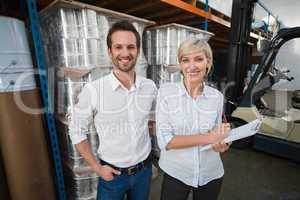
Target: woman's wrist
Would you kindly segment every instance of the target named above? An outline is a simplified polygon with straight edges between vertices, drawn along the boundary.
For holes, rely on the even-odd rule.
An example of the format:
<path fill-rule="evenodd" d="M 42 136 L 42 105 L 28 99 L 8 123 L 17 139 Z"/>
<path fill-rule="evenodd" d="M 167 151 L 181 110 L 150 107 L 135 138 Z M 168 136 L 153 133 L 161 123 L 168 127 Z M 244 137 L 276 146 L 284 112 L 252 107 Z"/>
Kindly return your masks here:
<path fill-rule="evenodd" d="M 213 135 L 211 130 L 208 130 L 207 132 L 203 134 L 203 133 L 201 134 L 200 132 L 199 137 L 199 141 L 200 145 L 205 145 L 214 143 L 214 140 Z"/>
<path fill-rule="evenodd" d="M 214 143 L 214 139 L 213 135 L 212 130 L 208 130 L 206 136 L 207 134 L 207 143 L 210 144 Z"/>

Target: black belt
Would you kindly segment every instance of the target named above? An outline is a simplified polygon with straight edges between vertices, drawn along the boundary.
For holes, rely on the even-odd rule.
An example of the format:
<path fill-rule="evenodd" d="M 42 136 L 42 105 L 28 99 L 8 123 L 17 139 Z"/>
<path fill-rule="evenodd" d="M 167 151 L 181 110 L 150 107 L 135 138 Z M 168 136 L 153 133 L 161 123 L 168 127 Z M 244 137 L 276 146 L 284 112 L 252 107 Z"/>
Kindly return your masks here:
<path fill-rule="evenodd" d="M 146 167 L 148 163 L 149 164 L 152 160 L 152 156 L 150 154 L 145 160 L 133 166 L 127 167 L 128 168 L 123 168 L 117 167 L 100 159 L 101 164 L 103 165 L 107 165 L 121 172 L 121 173 L 125 173 L 129 175 L 132 175 L 140 171 Z"/>

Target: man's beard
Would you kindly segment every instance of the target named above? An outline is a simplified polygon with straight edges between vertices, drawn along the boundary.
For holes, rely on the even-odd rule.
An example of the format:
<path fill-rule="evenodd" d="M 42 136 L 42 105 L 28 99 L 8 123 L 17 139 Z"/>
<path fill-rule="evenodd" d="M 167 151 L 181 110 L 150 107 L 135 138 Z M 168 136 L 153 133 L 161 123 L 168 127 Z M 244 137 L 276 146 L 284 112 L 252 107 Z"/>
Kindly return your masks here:
<path fill-rule="evenodd" d="M 127 67 L 126 65 L 125 67 L 120 65 L 123 65 L 119 63 L 118 59 L 112 59 L 112 61 L 115 67 L 119 70 L 123 72 L 128 72 L 132 70 L 135 66 L 137 61 L 137 59 L 134 60 L 131 56 L 132 63 L 131 61 L 131 64 Z"/>

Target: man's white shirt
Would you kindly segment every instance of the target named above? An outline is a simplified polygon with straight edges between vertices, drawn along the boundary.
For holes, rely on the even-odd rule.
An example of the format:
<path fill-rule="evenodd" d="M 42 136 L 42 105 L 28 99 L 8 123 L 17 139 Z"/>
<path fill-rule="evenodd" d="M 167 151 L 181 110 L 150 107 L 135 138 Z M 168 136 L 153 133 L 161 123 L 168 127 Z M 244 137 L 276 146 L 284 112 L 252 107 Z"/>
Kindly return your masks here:
<path fill-rule="evenodd" d="M 99 139 L 99 143 L 98 154 L 99 158 L 118 167 L 127 167 L 132 166 L 146 159 L 151 151 L 151 143 L 148 126 L 148 121 L 153 119 L 153 113 L 157 90 L 153 81 L 137 75 L 136 76 L 135 84 L 128 90 L 123 86 L 113 73 L 112 73 L 86 85 L 78 97 L 78 103 L 73 107 L 72 118 L 70 128 L 70 136 L 73 144 L 77 144 L 86 139 L 90 124 L 94 122 Z"/>

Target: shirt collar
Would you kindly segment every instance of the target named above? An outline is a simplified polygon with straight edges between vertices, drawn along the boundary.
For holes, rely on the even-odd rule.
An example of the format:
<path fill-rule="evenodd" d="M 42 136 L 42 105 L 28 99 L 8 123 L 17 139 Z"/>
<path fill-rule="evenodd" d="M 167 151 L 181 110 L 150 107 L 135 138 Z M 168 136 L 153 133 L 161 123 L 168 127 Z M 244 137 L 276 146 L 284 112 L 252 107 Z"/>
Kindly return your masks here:
<path fill-rule="evenodd" d="M 180 83 L 180 94 L 183 95 L 190 96 L 187 91 L 183 81 L 183 79 Z M 202 94 L 198 97 L 207 97 L 208 95 L 208 89 L 204 81 L 203 83 L 204 85 Z"/>
<path fill-rule="evenodd" d="M 120 87 L 125 88 L 122 84 L 117 78 L 113 72 L 111 72 L 109 76 L 109 78 L 112 88 L 114 91 L 118 88 Z M 139 77 L 136 73 L 135 82 L 133 86 L 135 88 L 139 88 L 142 82 L 141 77 Z"/>

